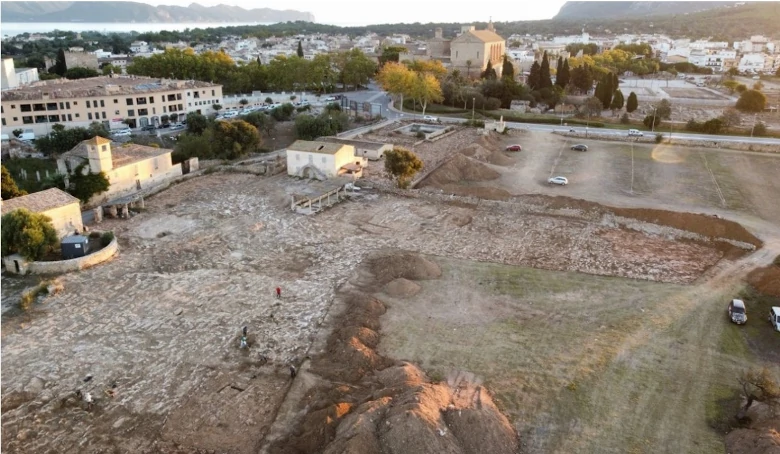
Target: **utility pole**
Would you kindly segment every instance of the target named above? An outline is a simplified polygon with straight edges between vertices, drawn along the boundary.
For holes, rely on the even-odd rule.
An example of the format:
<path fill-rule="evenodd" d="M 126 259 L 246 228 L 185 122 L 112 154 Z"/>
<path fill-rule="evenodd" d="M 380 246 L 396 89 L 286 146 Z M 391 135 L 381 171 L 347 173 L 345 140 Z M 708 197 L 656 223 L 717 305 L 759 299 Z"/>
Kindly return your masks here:
<path fill-rule="evenodd" d="M 472 123 L 474 122 L 475 110 L 475 97 L 473 97 L 472 100 Z"/>
<path fill-rule="evenodd" d="M 656 108 L 657 107 L 653 106 L 653 118 L 651 126 L 651 133 L 655 132 L 654 131 L 655 122 L 656 116 Z"/>
<path fill-rule="evenodd" d="M 755 126 L 757 121 L 757 114 L 755 114 L 754 117 L 754 123 L 751 129 L 751 138 L 753 138 Z"/>

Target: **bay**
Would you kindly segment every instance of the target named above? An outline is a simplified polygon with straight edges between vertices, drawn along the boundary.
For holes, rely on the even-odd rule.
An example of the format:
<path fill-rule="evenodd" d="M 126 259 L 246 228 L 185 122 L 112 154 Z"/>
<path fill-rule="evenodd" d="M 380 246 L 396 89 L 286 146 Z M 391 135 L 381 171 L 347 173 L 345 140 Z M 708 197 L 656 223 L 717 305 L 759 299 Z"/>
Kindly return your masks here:
<path fill-rule="evenodd" d="M 12 23 L 2 22 L 0 26 L 0 33 L 4 36 L 13 36 L 25 33 L 47 33 L 57 30 L 75 32 L 96 31 L 104 34 L 138 32 L 138 33 L 168 31 L 181 31 L 187 29 L 237 26 L 256 25 L 269 25 L 269 23 L 195 23 L 96 23 L 85 22 L 45 23 L 30 22 L 26 23 Z"/>

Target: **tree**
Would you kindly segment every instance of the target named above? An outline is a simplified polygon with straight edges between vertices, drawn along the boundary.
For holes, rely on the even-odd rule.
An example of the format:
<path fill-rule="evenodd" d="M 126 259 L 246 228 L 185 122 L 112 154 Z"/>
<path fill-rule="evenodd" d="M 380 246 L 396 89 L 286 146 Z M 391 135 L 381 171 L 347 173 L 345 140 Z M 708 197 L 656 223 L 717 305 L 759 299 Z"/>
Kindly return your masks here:
<path fill-rule="evenodd" d="M 659 117 L 663 119 L 669 120 L 671 118 L 672 108 L 670 101 L 667 99 L 662 99 L 656 106 L 656 112 L 655 114 Z"/>
<path fill-rule="evenodd" d="M 548 88 L 552 87 L 552 83 L 551 79 L 549 59 L 546 50 L 543 55 L 542 62 L 540 68 L 540 75 L 539 88 Z"/>
<path fill-rule="evenodd" d="M 726 75 L 731 78 L 733 78 L 739 74 L 739 72 L 737 68 L 735 67 L 731 67 L 726 71 Z"/>
<path fill-rule="evenodd" d="M 481 77 L 483 79 L 489 79 L 494 80 L 498 77 L 495 70 L 492 66 L 492 64 L 489 60 L 486 67 L 486 69 L 482 72 Z"/>
<path fill-rule="evenodd" d="M 765 123 L 761 121 L 759 121 L 754 125 L 753 130 L 753 135 L 758 136 L 765 136 L 767 132 L 767 128 Z"/>
<path fill-rule="evenodd" d="M 388 62 L 383 66 L 376 79 L 385 91 L 401 97 L 401 106 L 403 106 L 403 98 L 411 93 L 411 88 L 414 82 L 414 73 L 404 64 L 392 62 Z"/>
<path fill-rule="evenodd" d="M 597 117 L 601 115 L 603 108 L 603 103 L 598 97 L 592 96 L 587 99 L 584 105 L 585 109 L 585 112 L 591 114 L 589 115 Z"/>
<path fill-rule="evenodd" d="M 218 113 L 223 107 L 223 106 L 217 103 L 216 103 L 212 105 L 212 109 Z"/>
<path fill-rule="evenodd" d="M 304 56 L 304 54 L 302 46 L 302 43 L 299 39 L 297 50 L 297 55 L 298 57 L 303 58 Z"/>
<path fill-rule="evenodd" d="M 423 162 L 412 152 L 404 148 L 397 147 L 392 150 L 385 152 L 385 170 L 396 179 L 397 184 L 399 188 L 404 188 L 408 187 L 410 180 L 417 172 L 423 168 Z"/>
<path fill-rule="evenodd" d="M 110 64 L 106 64 L 101 67 L 101 71 L 102 75 L 121 74 L 121 69 L 118 67 L 114 66 Z"/>
<path fill-rule="evenodd" d="M 65 76 L 68 68 L 67 67 L 65 56 L 64 49 L 60 48 L 57 54 L 55 64 L 53 68 L 53 72 L 61 76 Z"/>
<path fill-rule="evenodd" d="M 105 172 L 93 173 L 86 171 L 88 165 L 84 163 L 76 167 L 73 172 L 69 175 L 67 187 L 60 189 L 64 189 L 83 203 L 87 204 L 93 196 L 107 191 L 111 185 Z"/>
<path fill-rule="evenodd" d="M 429 102 L 439 102 L 443 100 L 443 97 L 439 81 L 431 74 L 417 74 L 412 85 L 410 95 L 414 99 L 422 105 L 422 114 L 424 115 Z"/>
<path fill-rule="evenodd" d="M 272 109 L 270 113 L 271 117 L 278 121 L 289 121 L 292 117 L 292 115 L 295 109 L 291 103 L 285 103 L 278 107 Z"/>
<path fill-rule="evenodd" d="M 638 107 L 638 99 L 636 94 L 632 91 L 629 95 L 629 96 L 626 103 L 626 110 L 629 114 L 630 113 L 634 112 Z"/>
<path fill-rule="evenodd" d="M 252 112 L 244 117 L 244 121 L 251 124 L 257 128 L 261 131 L 265 132 L 269 138 L 275 128 L 276 124 L 276 120 L 271 116 L 267 114 L 259 112 Z"/>
<path fill-rule="evenodd" d="M 242 106 L 246 106 L 249 102 L 246 98 L 242 98 L 239 102 L 240 105 Z"/>
<path fill-rule="evenodd" d="M 23 130 L 19 128 L 17 128 L 13 130 L 12 133 L 16 138 L 20 137 L 23 132 Z"/>
<path fill-rule="evenodd" d="M 760 370 L 752 369 L 743 372 L 738 379 L 743 394 L 746 400 L 744 407 L 741 408 L 737 416 L 738 419 L 743 420 L 747 417 L 747 411 L 755 401 L 762 402 L 769 402 L 780 398 L 780 383 L 766 367 Z"/>
<path fill-rule="evenodd" d="M 192 134 L 199 135 L 203 133 L 209 126 L 209 120 L 205 116 L 200 114 L 196 112 L 191 113 L 187 114 L 186 119 L 187 131 Z"/>
<path fill-rule="evenodd" d="M 737 81 L 733 80 L 727 80 L 723 82 L 723 86 L 727 88 L 728 89 L 730 94 L 733 94 L 739 84 Z"/>
<path fill-rule="evenodd" d="M 165 124 L 169 123 L 170 119 L 170 117 L 168 114 L 164 114 L 160 116 L 160 119 L 161 123 Z"/>
<path fill-rule="evenodd" d="M 64 75 L 65 78 L 72 80 L 87 78 L 96 77 L 100 75 L 96 70 L 90 68 L 78 67 L 67 69 Z"/>
<path fill-rule="evenodd" d="M 564 59 L 561 67 L 559 68 L 556 79 L 556 85 L 560 86 L 560 87 L 565 89 L 569 83 L 570 79 L 570 72 L 569 68 L 568 59 Z"/>
<path fill-rule="evenodd" d="M 316 117 L 309 115 L 301 115 L 296 118 L 294 130 L 297 138 L 304 140 L 313 140 L 319 137 L 335 135 L 343 130 L 347 127 L 349 121 L 347 113 L 325 113 Z"/>
<path fill-rule="evenodd" d="M 27 194 L 27 192 L 19 189 L 13 177 L 6 167 L 3 164 L 1 168 L 2 174 L 2 200 L 6 200 Z"/>
<path fill-rule="evenodd" d="M 740 93 L 742 93 L 746 91 L 747 90 L 747 86 L 744 84 L 738 84 L 736 87 L 736 91 Z"/>
<path fill-rule="evenodd" d="M 337 54 L 334 60 L 335 65 L 338 70 L 338 79 L 342 84 L 345 90 L 347 86 L 353 86 L 355 89 L 362 85 L 367 85 L 369 81 L 376 73 L 376 64 L 364 54 L 361 50 L 356 48 L 350 51 Z"/>
<path fill-rule="evenodd" d="M 252 125 L 242 120 L 236 120 L 232 121 L 218 121 L 213 128 L 214 130 L 214 144 L 217 157 L 231 160 L 236 159 L 254 151 L 261 143 L 261 141 L 258 130 Z"/>
<path fill-rule="evenodd" d="M 610 108 L 614 110 L 619 110 L 623 108 L 624 102 L 624 97 L 621 90 L 617 89 L 614 93 L 614 94 Z"/>
<path fill-rule="evenodd" d="M 514 80 L 514 67 L 512 63 L 509 59 L 508 55 L 505 54 L 503 57 L 502 72 L 502 78 L 506 78 Z"/>
<path fill-rule="evenodd" d="M 755 113 L 763 111 L 766 105 L 766 96 L 758 90 L 746 90 L 741 95 L 736 104 L 737 109 L 744 112 L 753 112 Z"/>
<path fill-rule="evenodd" d="M 29 260 L 39 260 L 55 248 L 59 242 L 57 234 L 51 223 L 51 219 L 45 215 L 32 212 L 21 207 L 2 216 L 2 255 L 6 256 L 17 252 Z"/>
<path fill-rule="evenodd" d="M 653 129 L 659 128 L 662 123 L 662 118 L 657 114 L 649 114 L 644 118 L 643 123 L 646 127 Z"/>
<path fill-rule="evenodd" d="M 594 76 L 590 67 L 586 64 L 574 68 L 571 73 L 571 78 L 570 83 L 578 90 L 585 94 L 589 92 L 593 85 Z"/>
<path fill-rule="evenodd" d="M 725 108 L 720 118 L 723 124 L 723 126 L 727 128 L 741 125 L 741 117 L 739 111 L 734 108 Z"/>
<path fill-rule="evenodd" d="M 63 125 L 59 124 L 52 125 L 52 132 L 47 136 L 38 137 L 35 142 L 36 150 L 47 156 L 54 154 L 57 155 L 71 150 L 82 141 L 89 139 L 97 135 L 104 137 L 109 137 L 101 123 L 101 128 L 94 127 L 91 124 L 89 128 L 78 127 L 65 129 Z"/>
<path fill-rule="evenodd" d="M 531 89 L 534 90 L 541 88 L 540 83 L 541 85 L 541 67 L 537 61 L 534 61 L 530 69 L 528 80 L 528 84 Z"/>

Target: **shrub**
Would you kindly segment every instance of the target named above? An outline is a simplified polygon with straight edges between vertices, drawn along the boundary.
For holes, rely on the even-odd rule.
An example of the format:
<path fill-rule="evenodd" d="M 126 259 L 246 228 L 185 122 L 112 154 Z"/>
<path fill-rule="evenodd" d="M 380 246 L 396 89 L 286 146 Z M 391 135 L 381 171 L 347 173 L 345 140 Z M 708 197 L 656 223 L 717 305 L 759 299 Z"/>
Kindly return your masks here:
<path fill-rule="evenodd" d="M 663 136 L 661 133 L 657 133 L 655 136 L 655 143 L 660 144 L 663 140 Z"/>
<path fill-rule="evenodd" d="M 113 232 L 109 231 L 103 233 L 100 237 L 100 242 L 103 247 L 107 246 L 108 245 L 114 240 L 114 236 Z"/>
<path fill-rule="evenodd" d="M 421 131 L 418 131 L 416 134 L 416 138 L 420 139 L 424 139 L 425 138 L 425 134 Z"/>
<path fill-rule="evenodd" d="M 623 124 L 630 124 L 630 121 L 628 113 L 624 113 L 621 117 L 620 119 L 620 123 Z"/>
<path fill-rule="evenodd" d="M 767 133 L 767 128 L 764 122 L 757 122 L 753 128 L 753 135 L 758 136 L 765 136 Z"/>
<path fill-rule="evenodd" d="M 102 233 L 94 231 L 89 233 L 89 238 L 94 239 L 100 238 Z"/>
<path fill-rule="evenodd" d="M 660 127 L 662 123 L 661 117 L 657 115 L 649 114 L 644 118 L 643 123 L 647 128 L 651 128 L 651 129 Z"/>
<path fill-rule="evenodd" d="M 48 289 L 49 281 L 43 281 L 33 288 L 23 292 L 19 302 L 19 306 L 21 310 L 25 311 L 29 309 L 36 300 L 39 295 L 44 295 L 48 293 Z"/>
<path fill-rule="evenodd" d="M 39 213 L 34 213 L 21 207 L 2 216 L 2 255 L 9 255 L 17 252 L 29 260 L 37 260 L 53 250 L 59 242 L 58 236 L 52 225 L 49 217 Z"/>

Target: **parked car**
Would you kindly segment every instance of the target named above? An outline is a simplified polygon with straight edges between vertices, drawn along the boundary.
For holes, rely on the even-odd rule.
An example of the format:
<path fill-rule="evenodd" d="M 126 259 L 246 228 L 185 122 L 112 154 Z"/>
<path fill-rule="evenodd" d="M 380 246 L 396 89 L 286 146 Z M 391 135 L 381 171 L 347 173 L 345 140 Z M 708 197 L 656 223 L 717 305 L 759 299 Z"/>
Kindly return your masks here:
<path fill-rule="evenodd" d="M 162 123 L 156 128 L 159 129 L 163 129 L 171 127 L 169 123 Z"/>
<path fill-rule="evenodd" d="M 746 310 L 745 305 L 743 301 L 738 299 L 733 299 L 728 306 L 728 313 L 729 319 L 733 322 L 737 324 L 742 324 L 746 323 L 747 319 Z"/>
<path fill-rule="evenodd" d="M 173 130 L 181 130 L 185 128 L 186 127 L 182 124 L 179 123 L 177 124 L 172 125 L 170 129 Z"/>
<path fill-rule="evenodd" d="M 132 133 L 131 129 L 127 128 L 123 129 L 120 129 L 112 131 L 111 134 L 116 137 L 128 136 L 132 135 Z"/>
<path fill-rule="evenodd" d="M 556 176 L 549 179 L 548 180 L 548 184 L 564 185 L 564 186 L 568 184 L 568 179 L 564 177 L 560 176 Z"/>
<path fill-rule="evenodd" d="M 580 151 L 584 151 L 582 152 L 588 151 L 588 146 L 583 144 L 578 144 L 571 147 L 571 150 Z"/>
<path fill-rule="evenodd" d="M 633 136 L 642 137 L 644 136 L 643 132 L 636 129 L 629 129 L 628 132 L 628 136 Z"/>
<path fill-rule="evenodd" d="M 423 121 L 425 121 L 438 122 L 439 120 L 438 118 L 433 116 L 428 115 L 424 115 L 426 116 L 423 116 Z"/>
<path fill-rule="evenodd" d="M 522 151 L 522 149 L 521 145 L 517 144 L 515 144 L 507 146 L 505 150 L 508 151 Z"/>
<path fill-rule="evenodd" d="M 141 130 L 144 131 L 153 131 L 157 128 L 154 125 L 150 124 L 147 125 L 142 127 Z"/>
<path fill-rule="evenodd" d="M 776 331 L 780 332 L 780 307 L 770 307 L 769 320 L 773 327 Z"/>

